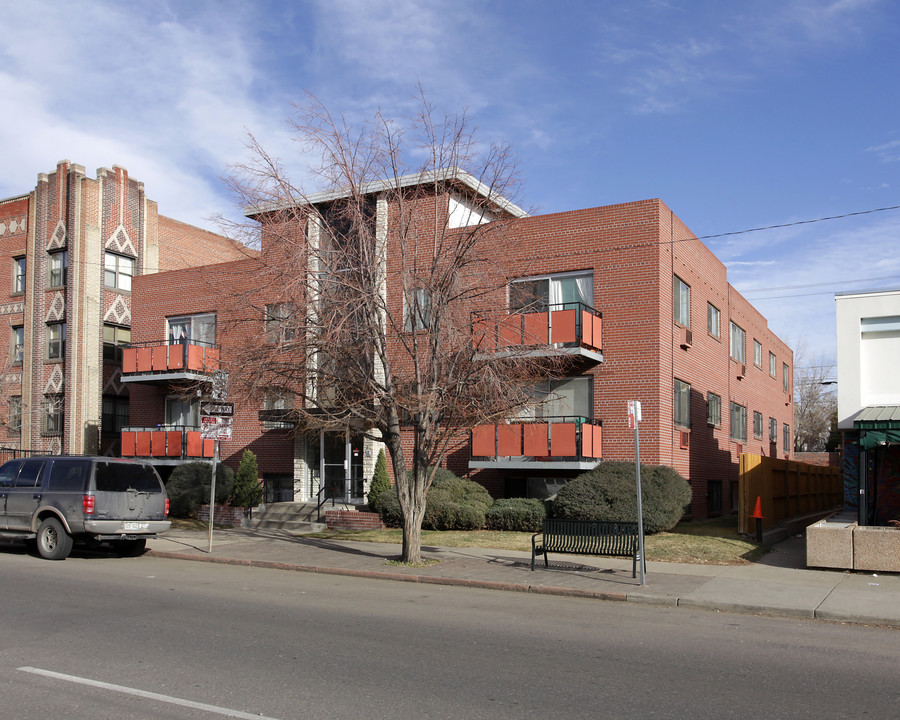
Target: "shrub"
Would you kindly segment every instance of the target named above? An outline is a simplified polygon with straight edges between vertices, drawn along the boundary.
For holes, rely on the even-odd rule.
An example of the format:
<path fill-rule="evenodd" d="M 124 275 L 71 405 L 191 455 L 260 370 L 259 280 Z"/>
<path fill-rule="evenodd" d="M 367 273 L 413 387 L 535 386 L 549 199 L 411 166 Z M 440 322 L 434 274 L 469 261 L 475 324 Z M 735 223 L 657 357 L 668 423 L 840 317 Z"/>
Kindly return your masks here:
<path fill-rule="evenodd" d="M 377 510 L 385 526 L 395 528 L 402 526 L 402 516 L 396 487 L 393 486 L 378 495 L 377 500 Z"/>
<path fill-rule="evenodd" d="M 485 527 L 490 530 L 528 532 L 541 532 L 543 521 L 546 517 L 546 508 L 544 502 L 537 499 L 512 498 L 497 500 L 485 513 Z"/>
<path fill-rule="evenodd" d="M 553 517 L 561 518 L 625 522 L 637 520 L 637 508 L 634 463 L 618 461 L 603 461 L 594 469 L 575 478 L 560 489 L 552 508 Z M 691 489 L 686 480 L 671 467 L 642 465 L 641 470 L 644 528 L 647 533 L 661 532 L 673 528 L 682 516 L 691 500 Z"/>
<path fill-rule="evenodd" d="M 239 467 L 235 477 L 234 486 L 230 502 L 232 506 L 247 508 L 256 506 L 260 500 L 262 492 L 262 488 L 259 482 L 257 458 L 251 450 L 244 449 Z"/>
<path fill-rule="evenodd" d="M 211 465 L 207 463 L 195 462 L 181 465 L 173 470 L 166 485 L 166 489 L 170 502 L 170 516 L 175 517 L 196 517 L 199 505 L 208 503 L 210 497 Z M 234 471 L 220 462 L 216 467 L 216 487 L 215 500 L 217 504 L 224 504 L 232 494 L 234 483 Z"/>
<path fill-rule="evenodd" d="M 388 471 L 386 457 L 383 447 L 379 453 L 376 462 L 372 479 L 367 497 L 367 501 L 370 509 L 374 512 L 378 512 L 378 499 L 380 494 L 391 488 L 390 478 Z"/>
<path fill-rule="evenodd" d="M 493 499 L 484 487 L 472 481 L 460 478 L 446 469 L 439 468 L 436 472 L 434 481 L 428 493 L 422 527 L 428 530 L 475 530 L 483 528 L 485 523 L 485 512 L 493 503 Z M 402 518 L 396 487 L 392 487 L 379 495 L 376 503 L 382 520 L 387 527 L 398 527 L 402 525 Z"/>

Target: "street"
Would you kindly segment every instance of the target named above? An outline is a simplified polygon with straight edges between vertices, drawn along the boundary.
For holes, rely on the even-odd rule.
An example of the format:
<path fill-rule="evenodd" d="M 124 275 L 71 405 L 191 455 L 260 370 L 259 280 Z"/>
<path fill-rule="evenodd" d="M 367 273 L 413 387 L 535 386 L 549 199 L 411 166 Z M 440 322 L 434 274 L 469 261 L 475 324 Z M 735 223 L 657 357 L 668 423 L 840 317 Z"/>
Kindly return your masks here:
<path fill-rule="evenodd" d="M 453 718 L 684 717 L 699 718 L 896 716 L 900 702 L 897 680 L 900 632 L 894 630 L 484 590 L 403 583 L 145 557 L 128 559 L 77 552 L 65 562 L 48 562 L 26 553 L 21 545 L 1 543 L 3 621 L 0 656 L 0 719 L 61 717 L 94 719 L 258 717 L 282 720 L 329 718 Z"/>

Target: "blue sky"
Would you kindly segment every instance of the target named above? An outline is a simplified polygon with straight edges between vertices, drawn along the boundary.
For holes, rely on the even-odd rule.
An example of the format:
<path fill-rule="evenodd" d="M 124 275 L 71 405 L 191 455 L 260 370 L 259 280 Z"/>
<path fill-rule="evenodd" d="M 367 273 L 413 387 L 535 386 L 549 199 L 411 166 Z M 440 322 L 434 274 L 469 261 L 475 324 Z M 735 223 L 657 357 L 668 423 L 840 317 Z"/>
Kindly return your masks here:
<path fill-rule="evenodd" d="M 523 181 L 519 204 L 541 213 L 659 197 L 700 237 L 900 205 L 900 6 L 890 0 L 762 0 L 746 2 L 655 0 L 568 2 L 437 0 L 386 0 L 78 2 L 22 1 L 5 6 L 0 21 L 0 94 L 4 109 L 0 132 L 3 161 L 0 198 L 33 189 L 38 173 L 51 171 L 64 157 L 93 170 L 119 163 L 143 183 L 164 214 L 211 228 L 210 216 L 236 210 L 220 179 L 228 164 L 242 160 L 247 129 L 303 181 L 305 161 L 292 141 L 285 121 L 306 90 L 352 120 L 370 117 L 376 109 L 399 117 L 411 111 L 417 81 L 441 110 L 467 109 L 483 137 L 511 143 L 518 155 Z M 900 209 L 710 239 L 706 242 L 728 267 L 730 281 L 768 317 L 771 327 L 793 346 L 805 345 L 803 364 L 827 363 L 834 358 L 834 292 L 900 286 Z"/>

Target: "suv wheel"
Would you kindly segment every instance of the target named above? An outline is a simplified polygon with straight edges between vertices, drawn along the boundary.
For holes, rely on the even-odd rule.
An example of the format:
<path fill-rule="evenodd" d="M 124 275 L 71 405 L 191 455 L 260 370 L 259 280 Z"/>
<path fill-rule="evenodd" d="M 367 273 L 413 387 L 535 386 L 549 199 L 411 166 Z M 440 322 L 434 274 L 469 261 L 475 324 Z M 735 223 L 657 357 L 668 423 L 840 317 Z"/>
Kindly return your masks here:
<path fill-rule="evenodd" d="M 59 520 L 53 517 L 49 517 L 43 520 L 38 530 L 36 539 L 38 552 L 43 558 L 51 560 L 63 560 L 70 554 L 73 544 L 73 539 L 65 530 Z"/>

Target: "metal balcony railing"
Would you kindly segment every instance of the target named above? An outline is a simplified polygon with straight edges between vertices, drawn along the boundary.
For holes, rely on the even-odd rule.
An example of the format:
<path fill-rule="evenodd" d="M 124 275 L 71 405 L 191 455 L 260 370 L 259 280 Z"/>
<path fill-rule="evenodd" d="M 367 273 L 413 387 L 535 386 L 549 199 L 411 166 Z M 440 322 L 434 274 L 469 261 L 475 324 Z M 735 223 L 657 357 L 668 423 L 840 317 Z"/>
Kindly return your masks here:
<path fill-rule="evenodd" d="M 200 429 L 183 426 L 157 426 L 153 427 L 125 427 L 121 432 L 121 456 L 126 457 L 172 459 L 199 459 L 212 458 L 214 454 L 214 440 L 210 438 L 203 438 Z"/>
<path fill-rule="evenodd" d="M 471 430 L 471 454 L 473 460 L 492 461 L 508 458 L 545 462 L 566 461 L 588 462 L 601 460 L 602 456 L 602 422 L 593 418 L 568 417 L 551 417 L 532 420 L 515 420 L 505 423 L 477 426 Z"/>
<path fill-rule="evenodd" d="M 142 375 L 152 378 L 168 375 L 204 375 L 211 374 L 220 369 L 219 347 L 195 340 L 183 341 L 153 341 L 130 344 L 122 348 L 122 371 L 124 380 L 140 380 Z"/>
<path fill-rule="evenodd" d="M 477 348 L 484 352 L 493 352 L 509 348 L 522 347 L 546 348 L 548 352 L 562 348 L 582 348 L 597 353 L 602 353 L 602 314 L 584 303 L 573 302 L 551 305 L 544 309 L 524 312 L 476 312 L 472 314 L 473 337 Z"/>

